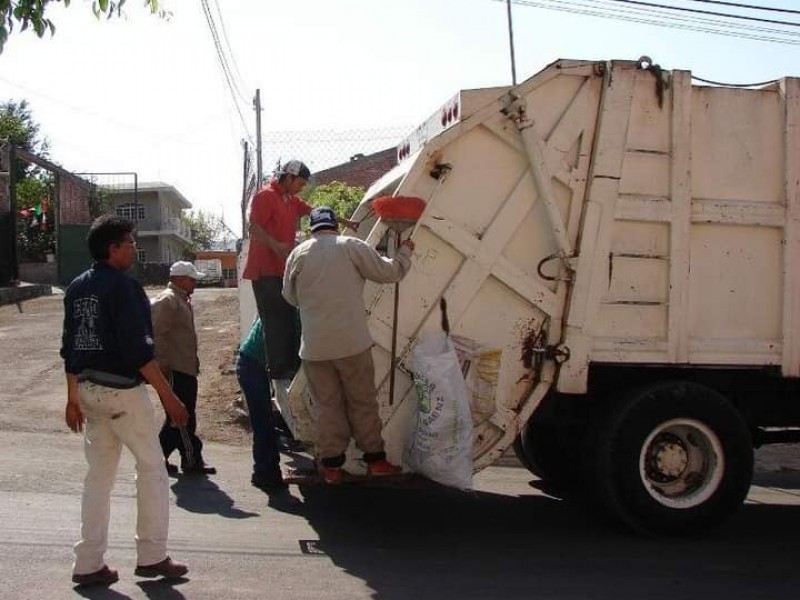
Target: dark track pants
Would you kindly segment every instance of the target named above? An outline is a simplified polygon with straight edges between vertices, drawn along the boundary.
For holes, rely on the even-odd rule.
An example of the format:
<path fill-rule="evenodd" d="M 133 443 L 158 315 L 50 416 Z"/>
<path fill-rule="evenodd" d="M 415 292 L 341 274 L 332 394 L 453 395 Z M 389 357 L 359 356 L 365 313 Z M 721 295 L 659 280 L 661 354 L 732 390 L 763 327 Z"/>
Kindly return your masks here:
<path fill-rule="evenodd" d="M 170 378 L 171 387 L 177 396 L 185 406 L 189 414 L 189 421 L 185 427 L 173 427 L 167 416 L 159 434 L 159 439 L 164 456 L 167 460 L 172 452 L 177 448 L 181 457 L 181 468 L 187 468 L 203 464 L 202 451 L 202 443 L 196 434 L 197 423 L 196 412 L 198 385 L 197 377 L 176 371 L 171 371 Z"/>

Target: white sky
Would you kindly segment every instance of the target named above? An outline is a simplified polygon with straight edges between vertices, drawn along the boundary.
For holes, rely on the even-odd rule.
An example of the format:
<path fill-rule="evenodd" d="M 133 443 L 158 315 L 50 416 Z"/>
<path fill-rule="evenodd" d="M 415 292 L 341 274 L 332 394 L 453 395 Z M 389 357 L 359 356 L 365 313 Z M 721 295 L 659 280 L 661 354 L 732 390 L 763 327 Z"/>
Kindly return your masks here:
<path fill-rule="evenodd" d="M 27 98 L 43 134 L 51 141 L 51 159 L 72 171 L 137 171 L 140 181 L 161 180 L 177 187 L 197 208 L 225 214 L 226 222 L 238 233 L 238 210 L 242 186 L 242 139 L 245 133 L 216 59 L 212 39 L 199 1 L 161 0 L 174 14 L 167 22 L 148 15 L 140 0 L 127 0 L 127 18 L 96 21 L 87 1 L 74 0 L 67 10 L 57 5 L 48 13 L 57 25 L 56 36 L 39 39 L 29 32 L 13 32 L 0 58 L 0 101 Z M 509 84 L 511 79 L 505 2 L 486 0 L 218 0 L 246 101 L 240 106 L 251 133 L 255 131 L 254 114 L 249 104 L 256 88 L 262 89 L 262 131 L 381 129 L 411 130 L 460 89 Z M 635 59 L 646 53 L 664 68 L 690 69 L 699 77 L 728 82 L 753 82 L 800 74 L 800 45 L 761 42 L 572 14 L 527 5 L 512 5 L 518 80 L 524 80 L 555 59 Z M 746 3 L 800 10 L 800 0 L 750 0 Z M 727 11 L 726 7 L 676 0 L 660 2 L 707 10 Z M 761 17 L 800 22 L 800 15 L 765 14 Z"/>

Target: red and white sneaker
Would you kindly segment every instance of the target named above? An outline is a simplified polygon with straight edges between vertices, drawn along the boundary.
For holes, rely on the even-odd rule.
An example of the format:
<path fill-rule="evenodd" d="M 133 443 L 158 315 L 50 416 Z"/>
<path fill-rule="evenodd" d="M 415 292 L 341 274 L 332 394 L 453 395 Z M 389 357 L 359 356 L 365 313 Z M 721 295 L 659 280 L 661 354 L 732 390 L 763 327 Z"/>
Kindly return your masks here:
<path fill-rule="evenodd" d="M 322 476 L 325 483 L 332 485 L 337 485 L 342 483 L 344 476 L 344 470 L 339 467 L 334 467 L 320 466 L 319 471 Z"/>
<path fill-rule="evenodd" d="M 386 476 L 397 475 L 402 472 L 402 467 L 390 463 L 384 459 L 377 460 L 367 463 L 367 469 L 368 475 L 377 477 Z"/>

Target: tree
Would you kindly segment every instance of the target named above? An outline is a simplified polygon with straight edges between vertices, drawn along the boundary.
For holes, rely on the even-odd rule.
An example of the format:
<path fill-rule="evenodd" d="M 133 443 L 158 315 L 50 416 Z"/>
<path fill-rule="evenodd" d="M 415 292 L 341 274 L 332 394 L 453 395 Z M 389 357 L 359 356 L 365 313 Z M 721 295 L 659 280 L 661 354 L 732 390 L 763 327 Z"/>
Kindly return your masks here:
<path fill-rule="evenodd" d="M 315 187 L 304 194 L 306 201 L 313 206 L 328 206 L 333 209 L 338 216 L 344 218 L 350 218 L 362 199 L 365 191 L 363 188 L 351 186 L 339 181 L 333 181 L 333 182 Z"/>
<path fill-rule="evenodd" d="M 10 100 L 0 104 L 0 138 L 6 139 L 16 146 L 45 157 L 49 149 L 48 141 L 40 137 L 40 126 L 34 121 L 27 99 L 17 102 Z"/>
<path fill-rule="evenodd" d="M 16 194 L 18 246 L 21 259 L 44 261 L 47 254 L 55 252 L 53 185 L 53 175 L 18 159 L 13 166 Z M 48 141 L 40 135 L 40 128 L 34 119 L 26 100 L 8 101 L 0 104 L 0 139 L 8 140 L 15 146 L 41 156 L 47 156 L 49 145 Z"/>
<path fill-rule="evenodd" d="M 31 28 L 40 39 L 49 30 L 53 36 L 56 29 L 55 24 L 45 15 L 52 4 L 59 3 L 69 6 L 71 0 L 18 0 L 14 2 L 10 0 L 0 0 L 0 54 L 9 35 L 13 30 L 15 25 L 19 25 L 21 31 Z M 127 0 L 93 0 L 92 9 L 97 18 L 104 16 L 108 18 L 121 15 L 123 6 Z M 159 0 L 144 0 L 144 6 L 148 8 L 150 12 L 166 19 L 170 13 L 160 8 Z"/>
<path fill-rule="evenodd" d="M 8 141 L 17 147 L 43 157 L 48 157 L 49 141 L 41 136 L 39 124 L 34 120 L 27 101 L 23 99 L 18 102 L 9 100 L 0 104 L 0 138 Z M 35 170 L 25 163 L 20 161 L 14 166 L 15 172 L 15 178 L 18 183 L 28 178 Z"/>
<path fill-rule="evenodd" d="M 190 249 L 190 254 L 195 254 L 201 250 L 211 250 L 217 242 L 221 241 L 226 229 L 224 222 L 218 217 L 212 213 L 201 210 L 190 211 L 182 216 L 182 220 L 189 228 L 191 233 L 192 241 Z"/>

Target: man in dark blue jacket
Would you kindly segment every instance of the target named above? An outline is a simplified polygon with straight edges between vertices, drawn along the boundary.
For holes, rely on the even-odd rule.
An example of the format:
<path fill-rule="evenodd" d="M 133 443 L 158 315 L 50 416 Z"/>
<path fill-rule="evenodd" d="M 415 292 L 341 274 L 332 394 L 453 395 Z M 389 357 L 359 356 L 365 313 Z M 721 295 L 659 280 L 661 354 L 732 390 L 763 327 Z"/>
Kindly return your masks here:
<path fill-rule="evenodd" d="M 185 425 L 188 417 L 186 409 L 170 388 L 153 357 L 153 337 L 149 301 L 141 286 L 125 273 L 135 261 L 136 249 L 131 221 L 113 216 L 102 216 L 91 225 L 87 240 L 94 262 L 91 268 L 77 277 L 69 286 L 64 299 L 65 310 L 61 354 L 64 359 L 68 391 L 65 419 L 71 430 L 84 432 L 88 471 L 84 484 L 81 517 L 81 540 L 76 544 L 72 580 L 79 585 L 108 585 L 118 580 L 118 572 L 105 564 L 104 555 L 107 547 L 111 489 L 114 483 L 122 446 L 126 446 L 135 457 L 138 516 L 136 537 L 137 565 L 135 572 L 138 576 L 178 578 L 189 572 L 187 567 L 170 559 L 166 553 L 169 496 L 167 475 L 158 439 L 155 414 L 143 381 L 150 383 L 158 394 L 168 416 L 176 426 Z"/>

